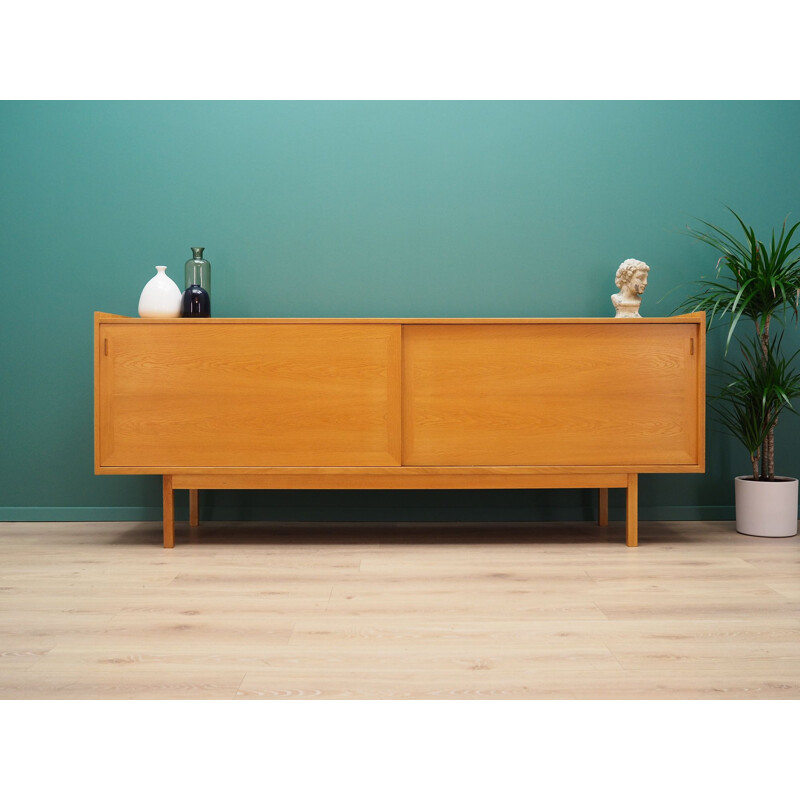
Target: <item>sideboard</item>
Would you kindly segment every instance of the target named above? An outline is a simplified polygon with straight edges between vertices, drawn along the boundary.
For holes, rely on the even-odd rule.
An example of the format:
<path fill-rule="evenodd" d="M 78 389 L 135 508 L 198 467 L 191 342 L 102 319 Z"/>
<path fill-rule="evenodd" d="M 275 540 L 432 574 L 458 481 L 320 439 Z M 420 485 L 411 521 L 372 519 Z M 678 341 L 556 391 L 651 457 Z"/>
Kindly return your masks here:
<path fill-rule="evenodd" d="M 158 474 L 163 476 L 163 545 L 174 547 L 174 489 L 189 490 L 190 525 L 198 525 L 198 489 L 429 489 L 598 488 L 598 523 L 608 524 L 608 488 L 626 488 L 626 544 L 638 545 L 638 474 L 704 472 L 705 412 L 705 316 L 700 313 L 665 318 L 493 319 L 142 319 L 95 313 L 95 473 L 100 474 Z"/>

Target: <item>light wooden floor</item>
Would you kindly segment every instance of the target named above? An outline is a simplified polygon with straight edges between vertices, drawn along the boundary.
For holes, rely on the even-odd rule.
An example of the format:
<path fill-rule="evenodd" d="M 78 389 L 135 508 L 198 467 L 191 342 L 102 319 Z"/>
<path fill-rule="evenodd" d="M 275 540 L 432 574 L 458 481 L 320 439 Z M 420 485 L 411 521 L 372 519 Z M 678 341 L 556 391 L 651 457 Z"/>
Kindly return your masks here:
<path fill-rule="evenodd" d="M 159 523 L 0 523 L 0 698 L 57 699 L 133 698 L 304 699 L 314 698 L 675 699 L 713 698 L 800 699 L 800 538 L 768 540 L 738 535 L 730 522 L 642 522 L 639 548 L 626 548 L 622 522 L 602 529 L 591 523 L 430 525 L 327 525 L 246 523 L 177 525 L 175 550 L 163 550 Z"/>

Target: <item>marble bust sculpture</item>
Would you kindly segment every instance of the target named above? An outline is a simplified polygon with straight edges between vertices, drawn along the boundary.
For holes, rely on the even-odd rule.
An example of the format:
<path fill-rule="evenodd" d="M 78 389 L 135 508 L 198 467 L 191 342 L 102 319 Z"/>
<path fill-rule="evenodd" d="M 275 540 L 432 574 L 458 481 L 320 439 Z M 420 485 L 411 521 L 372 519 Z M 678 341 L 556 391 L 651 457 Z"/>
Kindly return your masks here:
<path fill-rule="evenodd" d="M 611 295 L 611 300 L 616 311 L 615 318 L 640 317 L 639 310 L 641 302 L 641 297 L 647 285 L 649 266 L 644 262 L 634 259 L 627 259 L 618 267 L 615 278 L 615 284 L 620 289 L 619 293 Z"/>

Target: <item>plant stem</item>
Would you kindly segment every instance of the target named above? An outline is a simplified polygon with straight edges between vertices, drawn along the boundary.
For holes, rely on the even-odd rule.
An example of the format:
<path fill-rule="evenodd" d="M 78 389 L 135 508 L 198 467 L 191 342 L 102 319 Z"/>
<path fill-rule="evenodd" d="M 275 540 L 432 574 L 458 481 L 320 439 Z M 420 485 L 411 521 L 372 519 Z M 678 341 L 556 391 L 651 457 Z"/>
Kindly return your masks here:
<path fill-rule="evenodd" d="M 761 480 L 770 480 L 774 479 L 774 437 L 775 423 L 773 423 L 766 435 L 762 449 L 761 456 Z M 769 356 L 769 332 L 771 315 L 767 314 L 764 318 L 763 327 L 759 330 L 757 325 L 757 330 L 760 340 L 762 355 L 762 364 L 766 367 Z"/>
<path fill-rule="evenodd" d="M 774 434 L 776 422 L 771 427 L 767 437 L 769 445 L 768 467 L 767 478 L 769 480 L 774 480 L 775 476 L 774 455 L 774 442 L 775 438 Z"/>

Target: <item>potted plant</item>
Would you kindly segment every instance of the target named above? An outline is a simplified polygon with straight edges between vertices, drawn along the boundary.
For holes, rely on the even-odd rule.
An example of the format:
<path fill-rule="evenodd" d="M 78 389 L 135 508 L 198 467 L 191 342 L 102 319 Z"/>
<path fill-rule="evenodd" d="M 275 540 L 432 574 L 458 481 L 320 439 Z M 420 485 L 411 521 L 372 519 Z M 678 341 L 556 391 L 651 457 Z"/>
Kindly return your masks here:
<path fill-rule="evenodd" d="M 736 515 L 737 532 L 760 536 L 791 536 L 797 533 L 798 499 L 798 479 L 775 475 L 775 430 L 780 413 L 785 410 L 795 411 L 790 401 L 800 396 L 800 372 L 792 365 L 799 351 L 787 356 L 783 347 L 783 330 L 776 332 L 773 322 L 785 325 L 786 311 L 792 311 L 797 321 L 800 299 L 800 242 L 793 244 L 792 240 L 800 222 L 787 231 L 785 220 L 776 240 L 774 229 L 769 244 L 765 245 L 732 209 L 728 208 L 738 222 L 743 234 L 738 236 L 702 220 L 706 230 L 687 229 L 692 237 L 711 246 L 720 253 L 714 278 L 697 280 L 698 290 L 679 306 L 680 311 L 706 311 L 709 330 L 715 323 L 727 324 L 726 357 L 738 323 L 743 316 L 754 324 L 751 333 L 744 341 L 737 339 L 741 358 L 718 372 L 722 379 L 721 389 L 709 398 L 720 421 L 748 450 L 753 475 L 735 477 Z"/>

